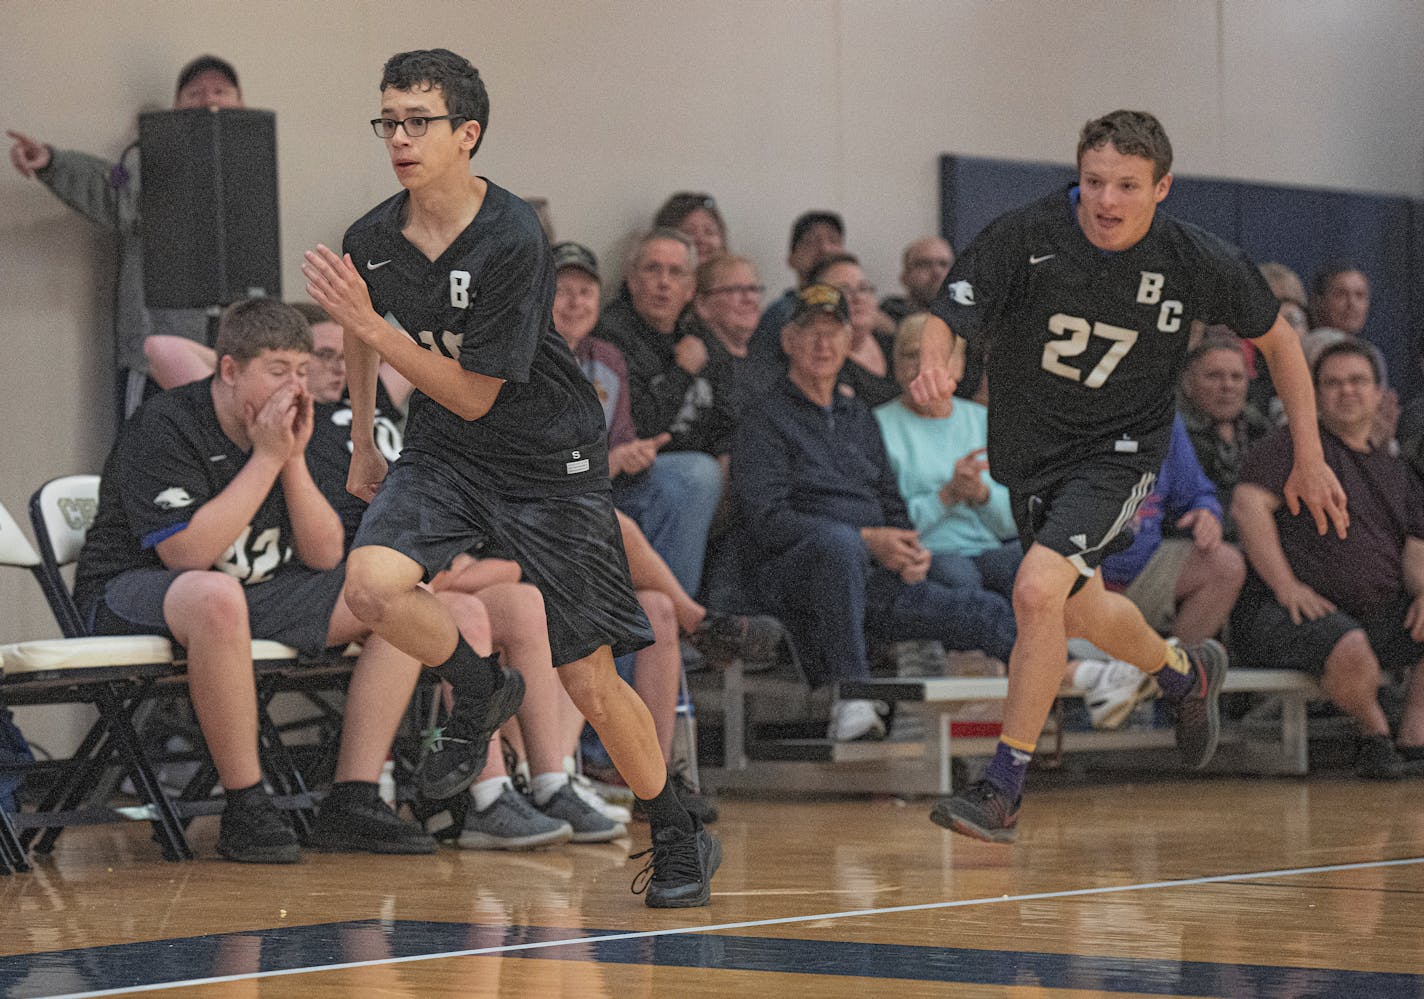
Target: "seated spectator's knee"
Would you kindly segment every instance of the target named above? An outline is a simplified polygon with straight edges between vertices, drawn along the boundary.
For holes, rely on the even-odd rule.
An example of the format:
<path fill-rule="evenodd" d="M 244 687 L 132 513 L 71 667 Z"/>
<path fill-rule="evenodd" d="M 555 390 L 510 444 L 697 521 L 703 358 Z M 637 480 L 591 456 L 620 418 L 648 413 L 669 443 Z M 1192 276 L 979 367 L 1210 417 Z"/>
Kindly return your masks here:
<path fill-rule="evenodd" d="M 1204 556 L 1208 561 L 1207 571 L 1209 578 L 1213 580 L 1213 586 L 1223 589 L 1229 587 L 1238 593 L 1244 585 L 1246 577 L 1246 564 L 1243 554 L 1237 546 L 1223 542 Z"/>
<path fill-rule="evenodd" d="M 1355 628 L 1340 638 L 1327 656 L 1325 667 L 1320 680 L 1322 689 L 1333 700 L 1369 692 L 1377 691 L 1381 678 L 1381 671 L 1378 660 L 1363 629 Z"/>
<path fill-rule="evenodd" d="M 165 618 L 173 635 L 186 646 L 192 635 L 201 635 L 207 639 L 230 637 L 245 641 L 249 636 L 248 609 L 243 584 L 236 578 L 220 571 L 201 570 L 181 573 L 171 584 L 165 597 L 163 608 Z"/>

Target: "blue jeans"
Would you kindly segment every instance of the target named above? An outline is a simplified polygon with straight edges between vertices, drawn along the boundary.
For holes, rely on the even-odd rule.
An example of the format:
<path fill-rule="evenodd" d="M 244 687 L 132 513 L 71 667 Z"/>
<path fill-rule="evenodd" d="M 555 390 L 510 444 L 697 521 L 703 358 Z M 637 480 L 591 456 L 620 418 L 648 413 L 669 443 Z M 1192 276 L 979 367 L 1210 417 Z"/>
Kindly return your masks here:
<path fill-rule="evenodd" d="M 1011 599 L 1015 577 L 1024 554 L 1022 546 L 1017 539 L 974 556 L 966 556 L 950 553 L 938 553 L 933 556 L 928 578 L 949 587 L 965 587 L 989 590 Z"/>
<path fill-rule="evenodd" d="M 722 490 L 721 464 L 711 456 L 701 452 L 661 453 L 646 473 L 634 479 L 621 475 L 613 484 L 614 505 L 637 522 L 655 551 L 662 557 L 684 589 L 695 597 L 699 591 L 709 530 Z"/>
<path fill-rule="evenodd" d="M 1012 607 L 1007 597 L 984 589 L 951 588 L 930 580 L 910 585 L 872 560 L 856 528 L 839 524 L 804 539 L 780 555 L 761 564 L 756 571 L 757 585 L 790 632 L 812 685 L 869 678 L 866 637 L 879 640 L 936 639 L 952 650 L 979 649 L 1006 662 L 1016 636 Z"/>

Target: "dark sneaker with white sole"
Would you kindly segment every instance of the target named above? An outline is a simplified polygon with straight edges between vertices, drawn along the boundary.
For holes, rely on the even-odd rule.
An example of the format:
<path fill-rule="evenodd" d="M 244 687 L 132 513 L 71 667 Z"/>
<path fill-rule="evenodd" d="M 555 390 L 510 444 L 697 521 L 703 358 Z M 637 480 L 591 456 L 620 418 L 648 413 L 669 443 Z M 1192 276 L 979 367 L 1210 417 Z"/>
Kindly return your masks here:
<path fill-rule="evenodd" d="M 1019 810 L 1019 802 L 1010 802 L 1005 795 L 987 780 L 980 780 L 935 803 L 929 816 L 933 822 L 954 832 L 990 843 L 1009 844 L 1016 840 L 1016 826 Z"/>
<path fill-rule="evenodd" d="M 512 786 L 506 786 L 495 801 L 482 811 L 469 806 L 457 838 L 460 848 L 472 850 L 528 850 L 568 842 L 574 835 L 569 823 L 545 814 Z"/>
<path fill-rule="evenodd" d="M 718 839 L 697 822 L 697 828 L 690 833 L 673 827 L 653 830 L 651 848 L 629 856 L 635 860 L 652 854 L 646 866 L 635 876 L 632 886 L 633 894 L 645 894 L 645 906 L 653 908 L 676 908 L 705 906 L 710 903 L 710 883 L 721 862 L 722 850 Z"/>
<path fill-rule="evenodd" d="M 524 695 L 524 682 L 517 670 L 501 669 L 501 682 L 487 699 L 479 701 L 456 694 L 453 708 L 444 725 L 426 731 L 421 761 L 417 769 L 418 788 L 425 798 L 435 801 L 453 797 L 468 789 L 486 766 L 490 738 L 500 726 L 517 712 Z"/>

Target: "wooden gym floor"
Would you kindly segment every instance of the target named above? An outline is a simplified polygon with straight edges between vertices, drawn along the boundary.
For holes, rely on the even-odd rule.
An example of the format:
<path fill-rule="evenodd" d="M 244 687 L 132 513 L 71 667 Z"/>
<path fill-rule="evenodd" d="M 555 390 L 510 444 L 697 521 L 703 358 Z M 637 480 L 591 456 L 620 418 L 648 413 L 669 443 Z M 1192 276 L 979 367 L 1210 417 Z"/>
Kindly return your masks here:
<path fill-rule="evenodd" d="M 652 912 L 627 890 L 639 865 L 625 856 L 646 846 L 647 826 L 634 825 L 629 842 L 518 854 L 477 853 L 445 848 L 436 857 L 392 858 L 311 854 L 297 867 L 242 866 L 213 859 L 216 819 L 198 820 L 193 838 L 202 860 L 179 864 L 161 862 L 144 824 L 72 829 L 33 872 L 0 879 L 0 993 L 7 997 L 116 995 L 158 991 L 176 997 L 576 996 L 627 999 L 740 995 L 863 999 L 868 996 L 1065 997 L 1098 996 L 1385 997 L 1424 996 L 1424 780 L 1372 785 L 1342 777 L 1295 780 L 1214 780 L 1031 786 L 1015 847 L 990 846 L 951 836 L 927 821 L 927 802 L 852 799 L 821 802 L 724 799 L 718 829 L 726 854 L 709 908 Z"/>

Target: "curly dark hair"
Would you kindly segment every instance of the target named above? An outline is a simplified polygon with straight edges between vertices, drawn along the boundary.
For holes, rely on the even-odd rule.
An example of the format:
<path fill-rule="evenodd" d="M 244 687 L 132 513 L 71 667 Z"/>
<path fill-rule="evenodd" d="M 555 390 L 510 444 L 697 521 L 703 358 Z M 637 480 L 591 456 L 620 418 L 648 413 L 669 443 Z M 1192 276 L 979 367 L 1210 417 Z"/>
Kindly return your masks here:
<path fill-rule="evenodd" d="M 490 105 L 487 90 L 478 70 L 467 59 L 445 48 L 427 50 L 415 50 L 396 54 L 388 59 L 383 68 L 380 86 L 381 91 L 391 88 L 404 91 L 440 89 L 449 113 L 455 119 L 478 122 L 481 134 L 469 154 L 471 159 L 482 143 L 488 124 Z M 458 126 L 458 121 L 451 120 L 452 127 Z"/>

